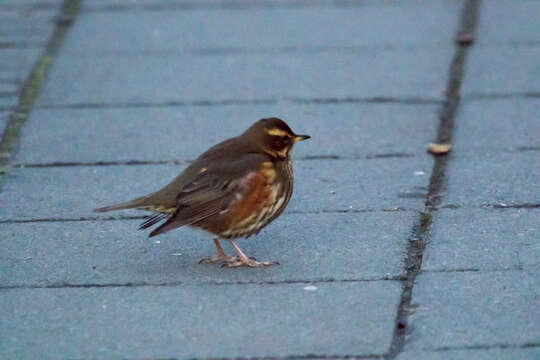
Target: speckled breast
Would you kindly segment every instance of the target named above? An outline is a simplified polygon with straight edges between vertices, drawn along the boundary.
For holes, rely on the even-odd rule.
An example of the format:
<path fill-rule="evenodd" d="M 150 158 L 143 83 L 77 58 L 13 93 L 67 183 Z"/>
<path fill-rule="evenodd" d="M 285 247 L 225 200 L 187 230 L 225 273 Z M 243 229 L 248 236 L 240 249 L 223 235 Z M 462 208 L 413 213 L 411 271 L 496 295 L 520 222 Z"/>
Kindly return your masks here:
<path fill-rule="evenodd" d="M 282 213 L 287 205 L 291 197 L 293 188 L 293 175 L 291 162 L 290 160 L 271 163 L 264 163 L 260 170 L 250 179 L 251 183 L 251 187 L 232 207 L 228 213 L 224 222 L 226 226 L 222 227 L 216 234 L 224 238 L 248 237 L 257 233 L 268 224 Z"/>

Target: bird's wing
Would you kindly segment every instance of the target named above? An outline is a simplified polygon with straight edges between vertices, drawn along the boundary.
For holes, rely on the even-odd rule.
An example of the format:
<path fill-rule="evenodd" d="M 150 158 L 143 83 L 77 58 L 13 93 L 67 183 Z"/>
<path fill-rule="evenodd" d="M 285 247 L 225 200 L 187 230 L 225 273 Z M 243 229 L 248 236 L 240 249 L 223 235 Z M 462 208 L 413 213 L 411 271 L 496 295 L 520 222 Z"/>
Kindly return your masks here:
<path fill-rule="evenodd" d="M 205 167 L 202 163 L 196 174 L 185 184 L 176 196 L 176 210 L 165 223 L 160 226 L 150 233 L 149 237 L 155 236 L 181 226 L 196 223 L 221 211 L 226 209 L 231 202 L 235 200 L 237 191 L 241 191 L 241 186 L 246 182 L 242 180 L 259 167 L 268 157 L 258 154 L 248 154 L 234 161 L 226 161 L 215 163 L 210 161 Z M 194 173 L 196 169 L 191 169 Z"/>

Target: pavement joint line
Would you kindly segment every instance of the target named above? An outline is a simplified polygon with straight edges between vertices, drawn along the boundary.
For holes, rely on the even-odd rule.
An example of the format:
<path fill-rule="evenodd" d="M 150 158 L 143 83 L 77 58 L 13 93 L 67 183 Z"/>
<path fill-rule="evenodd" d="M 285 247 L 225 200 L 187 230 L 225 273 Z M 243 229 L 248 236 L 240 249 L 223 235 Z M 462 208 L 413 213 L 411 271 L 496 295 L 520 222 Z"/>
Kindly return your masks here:
<path fill-rule="evenodd" d="M 380 104 L 423 105 L 439 105 L 444 104 L 445 100 L 434 98 L 408 97 L 399 98 L 395 97 L 375 96 L 377 97 L 346 97 L 336 98 L 332 97 L 322 98 L 306 98 L 296 97 L 257 99 L 234 99 L 212 100 L 211 99 L 186 101 L 180 100 L 175 100 L 159 102 L 136 102 L 90 103 L 58 104 L 42 104 L 34 106 L 35 109 L 82 109 L 137 108 L 170 107 L 184 107 L 246 105 L 256 105 L 261 104 L 274 105 L 280 102 L 285 101 L 297 104 L 303 104 L 307 105 L 316 104 Z M 540 92 L 532 91 L 528 92 L 502 93 L 472 93 L 459 98 L 461 102 L 484 101 L 491 101 L 504 99 L 527 98 L 535 99 L 540 97 Z"/>
<path fill-rule="evenodd" d="M 422 349 L 423 351 L 436 352 L 441 352 L 457 350 L 482 350 L 495 349 L 530 348 L 536 348 L 540 347 L 540 342 L 529 342 L 521 344 L 507 344 L 503 343 L 497 344 L 483 344 L 464 346 L 448 346 L 433 348 L 428 348 Z"/>
<path fill-rule="evenodd" d="M 21 90 L 18 103 L 8 118 L 2 138 L 0 140 L 0 170 L 8 163 L 11 153 L 19 138 L 21 128 L 33 107 L 33 105 L 38 96 L 40 89 L 56 55 L 61 46 L 70 26 L 78 11 L 80 0 L 65 0 L 56 23 L 53 34 L 48 43 L 44 51 L 39 58 L 33 68 L 28 79 Z M 0 182 L 4 172 L 0 171 Z"/>
<path fill-rule="evenodd" d="M 468 273 L 472 272 L 483 273 L 509 272 L 517 271 L 521 272 L 526 271 L 524 272 L 531 271 L 537 271 L 540 263 L 536 264 L 528 265 L 518 265 L 509 267 L 501 268 L 488 268 L 484 269 L 474 268 L 459 268 L 451 269 L 453 268 L 445 269 L 423 270 L 419 273 L 425 274 L 434 273 Z"/>
<path fill-rule="evenodd" d="M 39 163 L 17 163 L 9 165 L 10 168 L 17 168 L 21 169 L 28 168 L 70 167 L 76 167 L 81 166 L 85 167 L 90 166 L 121 166 L 144 165 L 186 165 L 191 163 L 195 160 L 177 160 L 136 160 L 114 161 L 79 162 L 61 162 Z M 296 158 L 293 160 L 298 161 L 327 160 L 369 160 L 395 158 L 411 158 L 416 156 L 414 154 L 393 152 L 395 153 L 368 154 L 364 156 L 341 156 L 333 154 L 327 155 L 313 155 Z"/>
<path fill-rule="evenodd" d="M 441 46 L 437 44 L 423 45 L 409 44 L 399 45 L 388 43 L 384 44 L 372 44 L 345 46 L 328 46 L 308 45 L 273 47 L 218 47 L 196 48 L 186 48 L 174 51 L 168 50 L 155 50 L 139 51 L 135 52 L 126 50 L 122 51 L 107 51 L 95 52 L 88 54 L 82 51 L 75 51 L 65 54 L 69 56 L 90 56 L 94 57 L 109 56 L 146 56 L 150 57 L 163 56 L 184 56 L 187 54 L 197 56 L 245 55 L 295 54 L 341 53 L 350 53 L 355 54 L 360 53 L 380 51 L 394 51 L 409 52 L 421 50 L 442 50 Z"/>
<path fill-rule="evenodd" d="M 536 151 L 540 151 L 540 146 L 520 146 L 515 149 L 515 151 L 520 152 Z"/>
<path fill-rule="evenodd" d="M 171 1 L 164 3 L 136 3 L 122 4 L 118 3 L 114 4 L 99 5 L 83 9 L 86 12 L 103 12 L 122 11 L 126 12 L 135 11 L 168 11 L 181 10 L 186 11 L 208 9 L 220 10 L 224 9 L 231 10 L 246 10 L 270 8 L 282 9 L 287 8 L 295 9 L 302 8 L 325 7 L 354 7 L 363 6 L 363 4 L 358 4 L 354 1 L 344 1 L 330 2 L 317 0 L 307 1 L 301 1 L 295 0 L 283 2 L 267 1 L 250 2 L 229 0 L 230 1 L 212 2 L 186 1 Z"/>
<path fill-rule="evenodd" d="M 45 45 L 44 44 L 43 42 L 31 42 L 25 41 L 27 42 L 22 42 L 18 41 L 20 42 L 0 42 L 0 49 L 28 49 L 41 48 Z"/>
<path fill-rule="evenodd" d="M 413 225 L 407 248 L 407 255 L 404 261 L 405 266 L 406 278 L 402 283 L 402 291 L 396 317 L 394 330 L 391 345 L 384 359 L 395 359 L 403 350 L 407 340 L 406 336 L 410 331 L 408 321 L 410 314 L 407 310 L 411 307 L 414 285 L 417 276 L 421 271 L 424 250 L 426 246 L 433 219 L 434 211 L 442 201 L 442 195 L 446 184 L 448 155 L 434 156 L 434 163 L 429 183 L 424 210 L 419 212 L 418 216 Z M 455 45 L 456 49 L 448 73 L 448 80 L 446 92 L 446 98 L 439 115 L 439 123 L 436 143 L 452 143 L 455 116 L 460 100 L 460 90 L 464 75 L 469 44 L 460 44 L 456 41 Z M 456 35 L 465 34 L 473 36 L 476 29 L 477 18 L 481 0 L 465 0 L 459 19 L 459 23 Z"/>
<path fill-rule="evenodd" d="M 170 282 L 137 282 L 115 283 L 98 283 L 76 284 L 68 283 L 64 282 L 45 285 L 0 285 L 0 290 L 35 289 L 81 288 L 107 288 L 130 287 L 167 287 L 190 286 L 204 286 L 208 285 L 219 286 L 244 285 L 279 285 L 310 284 L 333 283 L 346 283 L 367 282 L 390 281 L 402 281 L 405 277 L 398 275 L 396 276 L 388 276 L 368 278 L 348 279 L 336 279 L 332 278 L 322 279 L 313 279 L 309 280 L 297 279 L 270 281 L 207 281 L 198 283 L 180 282 L 182 281 Z"/>
<path fill-rule="evenodd" d="M 0 220 L 0 224 L 36 223 L 43 222 L 75 222 L 98 221 L 115 221 L 138 220 L 145 220 L 152 215 L 137 215 L 131 216 L 117 215 L 119 216 L 98 217 L 62 218 L 46 218 L 24 219 L 8 219 Z M 359 209 L 326 209 L 315 211 L 287 211 L 286 214 L 351 214 L 364 213 L 387 212 L 417 212 L 418 210 L 413 208 L 393 207 L 378 209 L 369 208 Z M 535 209 L 540 209 L 540 204 L 531 203 L 519 204 L 505 205 L 497 204 L 487 204 L 468 206 L 459 206 L 451 204 L 432 209 L 433 211 L 467 209 L 494 209 L 504 211 L 504 210 Z M 474 272 L 474 269 L 469 270 Z"/>
<path fill-rule="evenodd" d="M 93 217 L 67 218 L 47 218 L 25 219 L 12 219 L 0 220 L 0 224 L 36 223 L 43 222 L 75 222 L 98 221 L 115 221 L 138 220 L 143 220 L 147 219 L 152 215 L 143 215 L 125 216 L 120 215 L 116 216 L 101 217 L 99 216 Z M 380 212 L 410 212 L 417 211 L 414 209 L 410 209 L 399 207 L 389 207 L 391 208 L 375 209 L 345 209 L 341 210 L 339 209 L 335 210 L 329 209 L 317 211 L 287 211 L 286 214 L 329 214 L 327 213 L 344 214 L 371 213 Z"/>
<path fill-rule="evenodd" d="M 379 359 L 384 355 L 380 354 L 371 354 L 349 355 L 333 355 L 311 354 L 304 355 L 291 355 L 276 357 L 269 356 L 261 357 L 220 357 L 198 358 L 188 358 L 188 360 L 275 360 L 284 360 L 307 359 L 374 359 L 372 360 Z M 180 358 L 146 358 L 145 356 L 144 360 L 180 360 Z M 138 358 L 121 358 L 127 360 L 143 360 Z"/>
<path fill-rule="evenodd" d="M 447 204 L 437 208 L 432 209 L 435 211 L 450 209 L 475 209 L 473 208 L 482 209 L 497 209 L 501 210 L 508 209 L 535 209 L 540 208 L 540 203 L 532 203 L 510 204 L 499 203 L 491 204 L 483 204 L 477 205 L 467 206 L 452 204 Z"/>
<path fill-rule="evenodd" d="M 505 99 L 528 98 L 534 98 L 532 99 L 540 98 L 540 91 L 528 91 L 524 92 L 520 92 L 502 93 L 497 92 L 477 93 L 471 93 L 466 96 L 461 100 L 468 101 L 496 100 Z"/>
<path fill-rule="evenodd" d="M 67 109 L 120 108 L 159 107 L 208 106 L 252 105 L 264 104 L 273 105 L 282 102 L 288 102 L 296 104 L 345 104 L 364 103 L 368 104 L 373 103 L 392 103 L 406 105 L 439 105 L 443 103 L 443 100 L 435 98 L 403 97 L 404 98 L 379 96 L 371 97 L 335 97 L 313 98 L 290 97 L 278 98 L 254 99 L 230 99 L 214 100 L 208 99 L 187 101 L 181 100 L 174 100 L 158 102 L 123 102 L 101 103 L 85 103 L 63 104 L 46 104 L 36 105 L 35 108 L 40 109 Z"/>

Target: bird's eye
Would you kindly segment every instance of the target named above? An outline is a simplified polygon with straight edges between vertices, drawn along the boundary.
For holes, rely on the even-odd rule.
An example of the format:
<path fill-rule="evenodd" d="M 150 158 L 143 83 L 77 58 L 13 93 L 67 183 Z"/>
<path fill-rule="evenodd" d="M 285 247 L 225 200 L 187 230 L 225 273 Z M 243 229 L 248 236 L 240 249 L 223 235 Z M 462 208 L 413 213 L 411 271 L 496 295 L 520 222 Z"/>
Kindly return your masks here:
<path fill-rule="evenodd" d="M 283 142 L 287 142 L 289 137 L 285 135 L 284 135 L 280 137 L 281 141 Z"/>

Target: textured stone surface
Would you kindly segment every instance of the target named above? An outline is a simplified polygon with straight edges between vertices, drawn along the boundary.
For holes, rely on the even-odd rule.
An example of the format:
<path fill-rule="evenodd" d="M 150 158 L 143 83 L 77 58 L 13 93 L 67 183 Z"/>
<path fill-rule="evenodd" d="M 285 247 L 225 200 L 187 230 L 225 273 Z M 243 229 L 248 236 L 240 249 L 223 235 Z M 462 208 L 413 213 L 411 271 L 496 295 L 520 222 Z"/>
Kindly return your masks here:
<path fill-rule="evenodd" d="M 191 160 L 216 143 L 241 133 L 255 121 L 263 117 L 276 116 L 284 118 L 294 131 L 311 135 L 311 140 L 296 145 L 293 154 L 295 158 L 319 156 L 360 157 L 389 154 L 423 154 L 425 144 L 435 138 L 437 109 L 434 105 L 358 104 L 320 105 L 300 105 L 286 102 L 270 105 L 200 107 L 198 106 L 118 109 L 62 109 L 34 111 L 23 128 L 19 150 L 13 162 L 27 164 L 64 162 L 130 161 Z M 402 134 L 396 142 L 396 133 Z"/>
<path fill-rule="evenodd" d="M 540 66 L 537 60 L 540 53 L 538 46 L 540 39 L 540 4 L 536 1 L 519 1 L 504 0 L 495 2 L 487 2 L 481 6 L 478 28 L 476 32 L 476 42 L 478 46 L 472 46 L 468 57 L 467 74 L 464 81 L 462 92 L 465 96 L 472 94 L 521 94 L 540 91 Z M 508 19 L 512 19 L 513 25 L 503 27 L 496 25 Z"/>
<path fill-rule="evenodd" d="M 477 269 L 495 269 L 516 268 L 540 265 L 540 209 L 444 209 L 436 212 L 429 242 L 424 253 L 422 269 L 439 271 L 448 270 Z"/>
<path fill-rule="evenodd" d="M 536 150 L 540 150 L 540 123 L 537 116 L 540 112 L 540 103 L 539 99 L 516 98 L 487 101 L 477 101 L 465 102 L 458 112 L 456 123 L 454 147 L 455 152 L 460 154 L 470 152 L 493 154 L 498 151 L 505 151 L 515 153 Z"/>
<path fill-rule="evenodd" d="M 6 205 L 0 208 L 0 219 L 4 220 L 76 218 L 94 216 L 91 209 L 109 204 L 125 201 L 157 190 L 168 183 L 182 170 L 184 166 L 153 165 L 151 166 L 122 166 L 66 167 L 11 169 L 1 184 L 0 202 Z M 428 180 L 428 175 L 414 175 L 416 170 L 428 174 L 431 166 L 429 158 L 425 156 L 402 159 L 344 160 L 319 160 L 295 161 L 295 192 L 287 210 L 296 212 L 345 211 L 372 209 L 376 210 L 400 207 L 422 209 Z M 124 214 L 140 214 L 133 212 L 124 212 Z"/>
<path fill-rule="evenodd" d="M 445 197 L 443 203 L 447 205 L 473 206 L 484 205 L 499 205 L 540 204 L 540 193 L 538 189 L 538 180 L 540 176 L 540 163 L 538 159 L 538 153 L 533 151 L 526 152 L 506 153 L 481 153 L 469 154 L 463 157 L 457 154 L 451 158 L 448 171 L 449 179 Z"/>
<path fill-rule="evenodd" d="M 0 300 L 0 305 L 5 314 L 0 325 L 0 333 L 3 344 L 0 353 L 4 358 L 33 359 L 37 357 L 102 358 L 144 358 L 253 357 L 307 355 L 315 353 L 337 355 L 383 353 L 391 342 L 395 315 L 401 287 L 399 283 L 388 281 L 374 282 L 316 284 L 317 291 L 305 291 L 306 284 L 244 285 L 159 287 L 88 288 L 70 289 L 22 289 L 3 291 Z"/>
<path fill-rule="evenodd" d="M 533 0 L 529 0 L 516 2 L 512 0 L 501 0 L 496 2 L 488 1 L 482 4 L 477 31 L 477 44 L 479 47 L 490 46 L 504 46 L 508 47 L 529 46 L 535 46 L 535 42 L 540 40 L 539 24 L 540 18 L 540 2 Z M 509 26 L 503 27 L 496 25 L 511 18 L 514 22 Z"/>
<path fill-rule="evenodd" d="M 468 62 L 466 78 L 463 83 L 462 94 L 466 97 L 471 95 L 488 94 L 519 95 L 529 93 L 538 93 L 540 90 L 540 65 L 537 60 L 540 53 L 539 47 L 498 47 L 496 48 L 472 48 Z"/>
<path fill-rule="evenodd" d="M 354 54 L 348 53 L 294 54 L 279 53 L 270 57 L 263 54 L 234 54 L 219 56 L 174 56 L 154 55 L 130 57 L 103 56 L 93 57 L 73 57 L 61 54 L 56 60 L 49 77 L 37 101 L 37 105 L 101 104 L 182 101 L 280 99 L 290 97 L 312 98 L 345 97 L 420 97 L 441 99 L 445 88 L 446 72 L 452 53 L 451 49 L 420 49 L 414 52 L 394 52 L 379 51 Z M 405 72 L 412 72 L 409 77 L 400 76 Z"/>
<path fill-rule="evenodd" d="M 366 1 L 355 6 L 354 2 L 344 6 L 336 3 L 297 2 L 300 6 L 288 6 L 287 2 L 236 2 L 237 6 L 225 7 L 235 2 L 214 2 L 216 8 L 200 9 L 209 3 L 164 1 L 160 2 L 117 2 L 113 5 L 122 5 L 127 10 L 147 6 L 159 11 L 85 11 L 109 5 L 115 2 L 83 1 L 83 11 L 71 33 L 66 50 L 70 54 L 83 54 L 93 56 L 104 53 L 115 54 L 129 54 L 154 53 L 177 54 L 191 53 L 213 55 L 213 54 L 249 51 L 265 51 L 271 55 L 275 52 L 369 51 L 382 48 L 412 50 L 418 47 L 451 47 L 453 35 L 461 1 L 437 1 L 426 2 L 419 1 L 386 3 L 378 1 Z M 381 24 L 380 18 L 392 18 L 392 20 Z"/>
<path fill-rule="evenodd" d="M 452 348 L 470 346 L 521 346 L 540 342 L 540 322 L 530 320 L 540 318 L 540 308 L 538 301 L 540 294 L 540 281 L 537 268 L 524 271 L 488 272 L 482 273 L 469 272 L 455 273 L 424 273 L 417 278 L 413 293 L 413 302 L 417 307 L 415 312 L 410 316 L 410 324 L 414 330 L 410 336 L 406 349 L 429 349 Z"/>
<path fill-rule="evenodd" d="M 180 229 L 152 239 L 146 238 L 147 232 L 137 232 L 138 224 L 142 221 L 62 222 L 0 224 L 3 236 L 0 242 L 4 254 L 0 266 L 0 286 L 46 286 L 62 284 L 80 284 L 173 283 L 260 282 L 302 280 L 307 281 L 335 279 L 340 280 L 388 278 L 400 276 L 411 224 L 416 216 L 414 212 L 376 212 L 355 214 L 285 214 L 267 227 L 259 235 L 237 242 L 244 252 L 261 260 L 279 261 L 281 265 L 257 270 L 249 269 L 222 269 L 217 265 L 201 265 L 197 263 L 200 259 L 214 255 L 216 251 L 211 236 L 188 229 Z M 226 241 L 222 241 L 227 253 L 236 254 Z"/>

